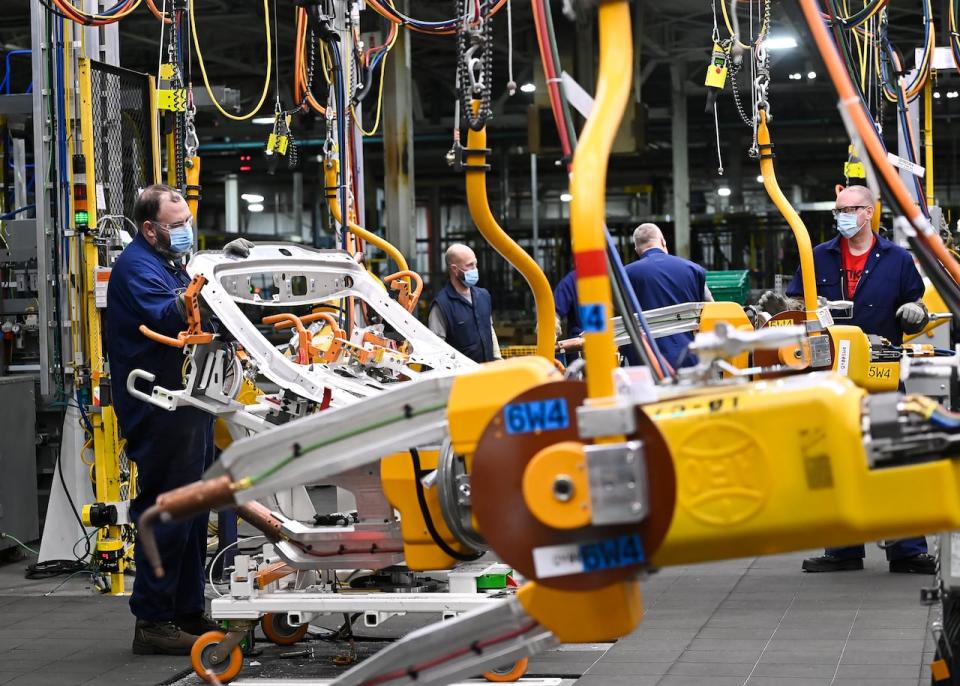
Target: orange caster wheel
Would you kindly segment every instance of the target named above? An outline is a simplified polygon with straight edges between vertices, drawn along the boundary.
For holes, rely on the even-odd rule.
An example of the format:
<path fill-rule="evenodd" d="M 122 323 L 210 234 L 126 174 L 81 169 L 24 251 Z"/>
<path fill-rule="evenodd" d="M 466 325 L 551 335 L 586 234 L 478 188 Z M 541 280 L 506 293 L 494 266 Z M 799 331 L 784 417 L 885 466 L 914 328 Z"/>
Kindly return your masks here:
<path fill-rule="evenodd" d="M 243 665 L 243 657 L 239 645 L 234 647 L 225 659 L 218 660 L 214 652 L 227 635 L 221 631 L 210 631 L 200 636 L 194 644 L 191 651 L 191 663 L 197 675 L 208 681 L 207 672 L 212 672 L 221 683 L 226 683 L 237 677 Z"/>
<path fill-rule="evenodd" d="M 525 656 L 513 664 L 487 672 L 483 673 L 483 677 L 490 682 L 514 682 L 520 679 L 527 671 L 529 660 Z"/>
<path fill-rule="evenodd" d="M 268 613 L 262 616 L 260 624 L 261 628 L 266 637 L 275 644 L 285 646 L 292 645 L 303 639 L 307 633 L 310 625 L 306 623 L 298 626 L 292 626 L 288 621 L 287 616 L 284 612 L 280 614 Z"/>

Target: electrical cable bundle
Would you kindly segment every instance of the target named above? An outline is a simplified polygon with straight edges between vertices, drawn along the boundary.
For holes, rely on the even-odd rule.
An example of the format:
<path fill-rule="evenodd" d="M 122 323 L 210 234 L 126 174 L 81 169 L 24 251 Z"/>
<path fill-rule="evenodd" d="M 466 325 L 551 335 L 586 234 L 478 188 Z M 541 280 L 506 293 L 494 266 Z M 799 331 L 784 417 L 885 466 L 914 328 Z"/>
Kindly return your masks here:
<path fill-rule="evenodd" d="M 907 102 L 911 101 L 919 95 L 925 85 L 930 73 L 930 66 L 935 48 L 935 31 L 932 11 L 931 0 L 922 0 L 924 27 L 924 46 L 922 56 L 914 77 L 905 87 Z M 881 82 L 884 94 L 888 101 L 897 102 L 898 95 L 894 86 L 898 81 L 902 71 L 898 55 L 895 64 L 890 60 L 881 60 L 881 68 L 883 75 Z M 881 20 L 879 39 L 885 56 L 890 56 L 896 54 L 896 50 L 888 38 L 888 20 L 884 16 Z M 893 74 L 887 73 L 892 68 Z"/>
<path fill-rule="evenodd" d="M 960 72 L 960 33 L 958 33 L 957 18 L 960 13 L 960 0 L 949 0 L 948 5 L 948 29 L 949 43 L 957 71 Z"/>
<path fill-rule="evenodd" d="M 921 266 L 945 302 L 954 318 L 960 317 L 960 264 L 950 255 L 938 232 L 923 215 L 910 196 L 897 171 L 887 158 L 875 126 L 859 102 L 850 75 L 844 66 L 837 47 L 823 23 L 816 0 L 800 0 L 807 23 L 839 96 L 839 105 L 845 122 L 852 136 L 858 136 L 882 182 L 881 188 L 885 200 L 895 213 L 901 215 L 895 221 L 903 231 Z"/>
<path fill-rule="evenodd" d="M 327 111 L 319 102 L 313 94 L 312 88 L 315 71 L 315 59 L 317 48 L 317 38 L 312 28 L 308 28 L 307 11 L 303 8 L 297 8 L 296 13 L 296 36 L 294 58 L 294 99 L 300 108 L 306 106 L 318 113 L 323 114 Z"/>
<path fill-rule="evenodd" d="M 421 21 L 405 15 L 390 4 L 386 4 L 378 0 L 367 0 L 369 6 L 379 14 L 393 23 L 398 24 L 417 32 L 438 35 L 450 35 L 455 34 L 462 22 L 462 17 L 438 21 Z M 483 19 L 489 19 L 494 15 L 506 4 L 507 0 L 471 0 L 476 6 Z"/>
<path fill-rule="evenodd" d="M 897 114 L 902 137 L 906 143 L 907 160 L 914 164 L 918 163 L 917 154 L 918 146 L 916 133 L 909 119 L 909 97 L 906 85 L 900 76 L 902 71 L 900 57 L 887 41 L 886 46 L 888 59 L 891 64 L 891 70 L 883 69 L 884 87 L 890 86 L 896 94 Z M 914 184 L 920 207 L 924 215 L 929 218 L 930 214 L 926 202 L 926 196 L 919 177 L 912 174 Z M 886 83 L 889 77 L 891 83 Z"/>
<path fill-rule="evenodd" d="M 99 14 L 91 14 L 81 11 L 67 0 L 39 0 L 52 13 L 65 19 L 87 26 L 101 26 L 114 23 L 131 14 L 141 4 L 142 0 L 123 0 Z"/>

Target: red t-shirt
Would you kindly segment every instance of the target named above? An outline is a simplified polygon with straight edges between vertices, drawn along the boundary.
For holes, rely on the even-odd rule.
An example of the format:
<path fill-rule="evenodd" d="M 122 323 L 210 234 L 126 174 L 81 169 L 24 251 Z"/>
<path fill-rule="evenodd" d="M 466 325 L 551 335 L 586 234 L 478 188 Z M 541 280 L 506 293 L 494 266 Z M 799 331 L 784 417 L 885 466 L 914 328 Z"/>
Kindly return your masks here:
<path fill-rule="evenodd" d="M 849 241 L 842 237 L 841 242 L 842 268 L 844 273 L 846 285 L 846 299 L 852 300 L 858 283 L 864 271 L 865 265 L 876 241 L 875 237 L 871 248 L 860 255 L 855 256 L 851 254 L 849 247 Z"/>

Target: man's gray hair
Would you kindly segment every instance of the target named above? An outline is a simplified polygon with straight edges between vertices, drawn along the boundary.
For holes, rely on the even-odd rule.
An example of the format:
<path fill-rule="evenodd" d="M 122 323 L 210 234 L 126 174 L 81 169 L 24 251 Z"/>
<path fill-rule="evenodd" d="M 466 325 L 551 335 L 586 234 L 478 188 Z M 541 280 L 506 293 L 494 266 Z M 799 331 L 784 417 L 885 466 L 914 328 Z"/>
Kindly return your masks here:
<path fill-rule="evenodd" d="M 874 207 L 876 203 L 876 199 L 874 193 L 868 187 L 860 185 L 852 185 L 843 190 L 853 190 L 858 192 L 862 199 L 861 202 L 865 205 L 872 207 Z"/>
<path fill-rule="evenodd" d="M 639 252 L 643 247 L 657 244 L 663 237 L 662 231 L 656 224 L 650 223 L 643 223 L 638 226 L 633 233 L 633 238 L 635 247 Z"/>

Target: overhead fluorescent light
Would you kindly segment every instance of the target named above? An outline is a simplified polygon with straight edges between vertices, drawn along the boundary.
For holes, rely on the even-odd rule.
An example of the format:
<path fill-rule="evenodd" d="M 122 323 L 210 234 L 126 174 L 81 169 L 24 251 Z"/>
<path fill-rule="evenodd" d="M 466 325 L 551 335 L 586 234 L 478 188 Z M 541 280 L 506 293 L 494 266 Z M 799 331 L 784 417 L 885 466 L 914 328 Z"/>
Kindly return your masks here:
<path fill-rule="evenodd" d="M 532 93 L 536 91 L 536 87 L 535 83 L 528 82 L 520 85 L 520 90 L 525 93 Z"/>
<path fill-rule="evenodd" d="M 769 51 L 793 49 L 797 47 L 797 42 L 795 38 L 791 36 L 771 36 L 764 41 L 764 48 Z"/>
<path fill-rule="evenodd" d="M 813 80 L 817 78 L 817 73 L 814 71 L 810 71 L 807 73 L 807 77 L 809 80 Z"/>
<path fill-rule="evenodd" d="M 241 195 L 242 199 L 249 203 L 262 203 L 266 199 L 262 195 L 251 193 L 246 193 Z"/>
<path fill-rule="evenodd" d="M 731 188 L 724 186 L 717 188 L 717 196 L 723 197 L 727 197 L 731 195 Z"/>
<path fill-rule="evenodd" d="M 761 183 L 761 185 L 764 181 L 764 177 L 762 175 L 758 175 L 756 178 L 757 183 Z"/>
<path fill-rule="evenodd" d="M 251 122 L 256 125 L 273 125 L 276 119 L 272 116 L 267 117 L 257 117 L 252 119 Z"/>
<path fill-rule="evenodd" d="M 569 193 L 567 192 L 563 192 L 565 193 L 561 193 L 560 198 L 561 202 L 568 203 L 571 201 L 573 196 Z"/>
<path fill-rule="evenodd" d="M 264 211 L 264 205 L 260 203 L 256 203 L 254 204 L 250 204 L 247 209 L 253 213 L 260 213 Z"/>
<path fill-rule="evenodd" d="M 789 74 L 788 78 L 791 80 L 801 80 L 802 78 L 802 74 L 798 72 L 794 72 L 794 73 Z"/>

